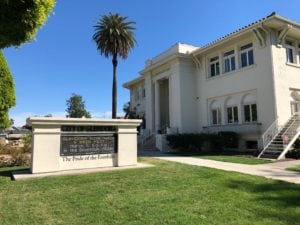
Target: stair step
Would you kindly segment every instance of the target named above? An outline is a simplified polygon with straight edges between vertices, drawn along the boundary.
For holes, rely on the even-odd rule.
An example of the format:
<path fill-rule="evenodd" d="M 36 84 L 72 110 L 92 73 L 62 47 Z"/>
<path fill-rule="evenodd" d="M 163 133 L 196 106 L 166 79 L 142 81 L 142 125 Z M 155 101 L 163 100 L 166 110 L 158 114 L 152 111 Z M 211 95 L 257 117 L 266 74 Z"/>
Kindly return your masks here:
<path fill-rule="evenodd" d="M 269 145 L 267 149 L 272 149 L 270 148 L 279 149 L 283 149 L 283 145 L 276 145 L 272 144 L 270 145 Z"/>
<path fill-rule="evenodd" d="M 275 139 L 271 142 L 274 143 L 283 143 L 283 140 L 282 139 L 278 140 Z"/>
<path fill-rule="evenodd" d="M 283 149 L 283 146 L 270 146 L 266 149 Z"/>
<path fill-rule="evenodd" d="M 272 150 L 267 150 L 263 153 L 266 154 L 279 154 L 283 151 L 281 150 L 282 151 Z"/>

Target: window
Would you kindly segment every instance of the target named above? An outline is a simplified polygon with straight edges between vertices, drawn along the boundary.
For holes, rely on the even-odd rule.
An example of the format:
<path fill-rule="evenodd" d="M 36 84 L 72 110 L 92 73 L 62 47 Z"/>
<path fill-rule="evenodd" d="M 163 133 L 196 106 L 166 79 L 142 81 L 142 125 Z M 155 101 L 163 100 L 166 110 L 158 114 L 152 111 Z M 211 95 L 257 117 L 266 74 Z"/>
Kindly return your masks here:
<path fill-rule="evenodd" d="M 224 53 L 224 59 L 223 57 L 224 63 L 224 71 L 225 73 L 228 72 L 235 70 L 235 59 L 234 50 Z"/>
<path fill-rule="evenodd" d="M 294 49 L 295 51 L 294 43 L 292 41 L 288 40 L 287 39 L 285 43 L 286 45 L 286 54 L 287 62 L 290 63 L 295 63 L 294 56 Z"/>
<path fill-rule="evenodd" d="M 219 57 L 217 56 L 215 57 L 210 59 L 210 76 L 212 77 L 216 76 L 220 74 L 219 61 Z"/>
<path fill-rule="evenodd" d="M 139 99 L 139 90 L 140 89 L 136 88 L 134 94 L 135 92 L 134 97 L 135 95 L 135 101 L 138 101 Z"/>
<path fill-rule="evenodd" d="M 212 109 L 211 112 L 212 121 L 212 125 L 220 125 L 222 122 L 221 109 L 219 108 L 215 108 L 217 109 Z"/>
<path fill-rule="evenodd" d="M 142 99 L 143 95 L 143 89 L 140 87 L 139 87 L 135 89 L 135 101 L 138 101 Z"/>
<path fill-rule="evenodd" d="M 222 120 L 221 103 L 219 101 L 215 100 L 211 103 L 210 107 L 211 117 L 211 124 L 214 125 L 220 125 L 222 124 Z"/>
<path fill-rule="evenodd" d="M 227 107 L 227 122 L 230 124 L 234 123 L 238 123 L 238 108 L 237 106 L 233 106 L 231 107 Z"/>
<path fill-rule="evenodd" d="M 254 44 L 250 43 L 246 45 L 245 45 L 240 48 L 240 54 L 241 66 L 242 68 L 245 67 L 249 66 L 254 64 L 254 58 L 253 49 L 253 45 Z"/>
<path fill-rule="evenodd" d="M 143 88 L 143 98 L 147 97 L 146 96 L 145 88 Z"/>
<path fill-rule="evenodd" d="M 257 105 L 255 104 L 247 104 L 249 105 L 244 105 L 244 118 L 245 122 L 256 122 L 257 120 Z"/>

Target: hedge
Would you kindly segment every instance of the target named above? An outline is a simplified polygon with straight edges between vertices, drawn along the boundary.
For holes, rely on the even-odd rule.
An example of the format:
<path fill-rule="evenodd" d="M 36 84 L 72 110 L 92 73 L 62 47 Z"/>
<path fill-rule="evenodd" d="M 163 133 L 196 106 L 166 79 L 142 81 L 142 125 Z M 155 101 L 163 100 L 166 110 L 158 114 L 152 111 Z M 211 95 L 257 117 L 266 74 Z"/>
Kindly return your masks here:
<path fill-rule="evenodd" d="M 211 148 L 216 151 L 220 150 L 224 150 L 226 148 L 238 148 L 238 134 L 234 132 L 221 132 L 217 133 L 210 134 L 206 133 L 187 133 L 179 134 L 167 135 L 167 139 L 169 146 L 173 148 L 174 149 L 184 150 L 188 150 L 195 149 L 200 151 L 202 147 L 204 147 L 205 143 L 209 143 Z"/>

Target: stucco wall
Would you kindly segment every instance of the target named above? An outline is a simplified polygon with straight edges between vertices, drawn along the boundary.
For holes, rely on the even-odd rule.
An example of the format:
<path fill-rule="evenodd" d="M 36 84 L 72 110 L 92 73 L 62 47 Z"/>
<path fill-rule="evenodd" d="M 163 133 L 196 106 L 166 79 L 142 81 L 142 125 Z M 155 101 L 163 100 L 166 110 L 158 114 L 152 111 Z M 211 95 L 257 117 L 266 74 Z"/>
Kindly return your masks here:
<path fill-rule="evenodd" d="M 196 123 L 198 115 L 197 114 L 197 109 L 196 105 L 197 101 L 196 94 L 196 67 L 194 63 L 191 59 L 182 59 L 180 62 L 180 72 L 181 106 L 181 132 L 185 133 L 189 133 L 196 132 L 197 130 L 197 123 Z"/>
<path fill-rule="evenodd" d="M 226 45 L 221 48 L 213 49 L 201 58 L 201 69 L 198 70 L 197 83 L 198 88 L 197 93 L 198 100 L 197 107 L 199 117 L 198 118 L 198 128 L 200 132 L 204 126 L 210 126 L 209 121 L 208 99 L 218 98 L 222 97 L 226 98 L 239 93 L 242 96 L 247 93 L 255 91 L 257 98 L 258 122 L 262 122 L 262 130 L 266 130 L 275 119 L 275 109 L 273 92 L 272 71 L 269 40 L 268 37 L 266 47 L 260 47 L 252 34 L 238 41 L 234 42 L 230 48 L 230 44 Z M 232 49 L 236 44 L 241 45 L 252 41 L 254 49 L 254 65 L 238 69 L 232 72 L 211 78 L 207 78 L 207 58 L 209 54 L 214 51 L 217 52 L 222 52 L 226 49 Z M 239 113 L 240 124 L 242 122 L 241 113 Z M 238 112 L 242 112 L 240 108 Z"/>
<path fill-rule="evenodd" d="M 286 54 L 286 50 L 284 46 L 278 46 L 276 42 L 276 35 L 277 34 L 273 33 L 273 43 L 272 48 L 273 56 L 273 60 L 275 79 L 275 93 L 277 105 L 277 109 L 278 119 L 280 124 L 284 124 L 288 119 L 291 115 L 291 111 L 290 98 L 291 89 L 298 90 L 300 91 L 300 65 L 296 64 L 292 65 L 287 63 Z"/>

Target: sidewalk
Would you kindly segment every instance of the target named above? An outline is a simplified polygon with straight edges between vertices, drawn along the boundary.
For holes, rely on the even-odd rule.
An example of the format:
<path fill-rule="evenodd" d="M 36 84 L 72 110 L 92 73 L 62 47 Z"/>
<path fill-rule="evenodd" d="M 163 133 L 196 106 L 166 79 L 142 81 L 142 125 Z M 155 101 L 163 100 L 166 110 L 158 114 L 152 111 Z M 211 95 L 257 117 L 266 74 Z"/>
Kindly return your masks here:
<path fill-rule="evenodd" d="M 284 170 L 288 167 L 300 165 L 300 160 L 282 161 L 272 163 L 256 165 L 248 165 L 235 163 L 223 162 L 211 160 L 195 158 L 191 157 L 173 156 L 158 156 L 154 157 L 164 160 L 182 163 L 192 165 L 200 166 L 218 169 L 228 171 L 233 171 L 242 173 L 247 174 L 261 176 L 272 179 L 285 181 L 292 183 L 300 184 L 300 173 L 292 171 Z"/>

